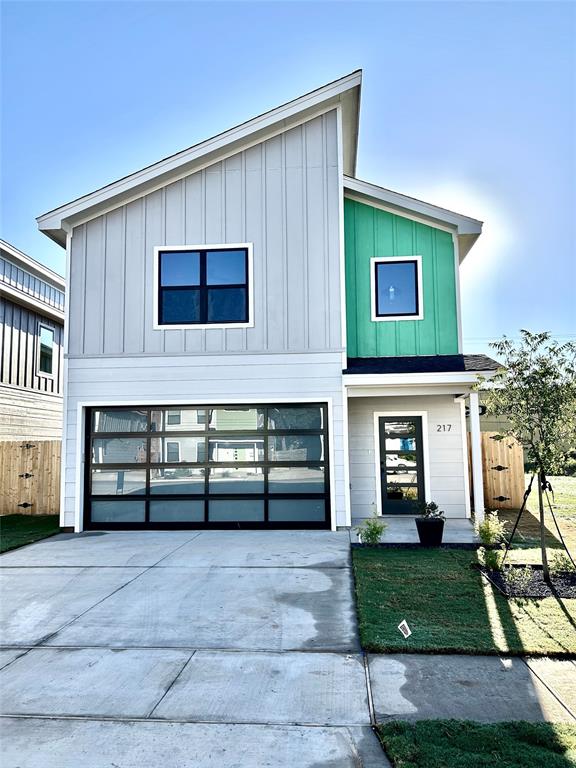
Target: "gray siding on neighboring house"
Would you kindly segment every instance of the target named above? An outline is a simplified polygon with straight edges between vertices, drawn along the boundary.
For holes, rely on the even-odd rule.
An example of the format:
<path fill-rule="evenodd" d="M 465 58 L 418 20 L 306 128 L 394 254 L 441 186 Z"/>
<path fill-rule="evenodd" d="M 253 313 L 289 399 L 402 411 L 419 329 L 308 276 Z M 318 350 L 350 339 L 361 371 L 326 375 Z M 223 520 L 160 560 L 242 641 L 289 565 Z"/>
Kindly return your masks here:
<path fill-rule="evenodd" d="M 62 438 L 62 422 L 63 404 L 62 397 L 57 395 L 28 390 L 18 387 L 2 385 L 0 389 L 0 440 L 54 440 Z"/>
<path fill-rule="evenodd" d="M 296 401 L 305 398 L 332 402 L 333 413 L 329 436 L 332 459 L 333 491 L 335 502 L 333 517 L 337 525 L 346 525 L 345 512 L 343 414 L 341 375 L 342 361 L 340 352 L 329 353 L 189 355 L 70 359 L 68 367 L 66 467 L 62 526 L 75 525 L 76 493 L 80 496 L 80 488 L 76 488 L 76 473 L 83 477 L 82 464 L 76 458 L 84 452 L 77 443 L 78 434 L 82 440 L 84 424 L 78 424 L 78 405 L 83 402 L 106 403 L 159 404 L 171 400 L 183 403 L 272 402 L 276 399 Z"/>
<path fill-rule="evenodd" d="M 337 114 L 334 110 L 73 229 L 71 249 L 69 355 L 161 355 L 242 352 L 294 352 L 341 349 L 341 319 L 339 231 L 339 199 Z M 243 329 L 153 329 L 153 252 L 154 246 L 246 242 L 254 243 L 254 327 Z"/>
<path fill-rule="evenodd" d="M 0 296 L 0 386 L 5 385 L 54 394 L 62 394 L 62 360 L 63 326 L 55 320 Z M 54 330 L 53 376 L 38 375 L 39 339 L 39 327 L 40 323 Z"/>

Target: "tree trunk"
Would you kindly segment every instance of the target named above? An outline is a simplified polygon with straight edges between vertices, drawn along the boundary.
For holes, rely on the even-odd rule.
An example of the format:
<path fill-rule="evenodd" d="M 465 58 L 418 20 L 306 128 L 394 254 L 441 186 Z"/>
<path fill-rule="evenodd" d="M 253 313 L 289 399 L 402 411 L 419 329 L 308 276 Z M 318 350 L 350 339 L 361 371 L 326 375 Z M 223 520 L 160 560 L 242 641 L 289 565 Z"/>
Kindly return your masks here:
<path fill-rule="evenodd" d="M 543 576 L 546 582 L 550 582 L 550 576 L 547 556 L 545 536 L 546 531 L 544 517 L 544 508 L 542 488 L 542 480 L 543 474 L 541 471 L 538 476 L 538 496 L 539 506 L 540 528 L 540 540 L 542 560 L 543 570 Z"/>

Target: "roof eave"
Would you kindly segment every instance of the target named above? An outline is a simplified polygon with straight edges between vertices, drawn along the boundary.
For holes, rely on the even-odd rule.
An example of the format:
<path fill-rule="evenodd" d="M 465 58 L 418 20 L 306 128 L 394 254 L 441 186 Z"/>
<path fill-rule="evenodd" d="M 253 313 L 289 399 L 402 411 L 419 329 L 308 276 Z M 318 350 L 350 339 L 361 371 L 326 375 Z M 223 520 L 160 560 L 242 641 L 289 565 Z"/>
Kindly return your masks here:
<path fill-rule="evenodd" d="M 488 379 L 496 372 L 482 371 L 467 371 L 463 372 L 446 372 L 408 373 L 368 374 L 343 374 L 343 383 L 345 387 L 382 387 L 391 386 L 396 387 L 400 386 L 409 388 L 415 386 L 467 385 L 471 386 L 477 384 L 480 379 Z"/>
<path fill-rule="evenodd" d="M 372 201 L 402 215 L 403 213 L 421 219 L 432 226 L 439 225 L 450 228 L 458 238 L 460 262 L 466 256 L 482 232 L 483 221 L 469 217 L 379 186 L 345 175 L 344 180 L 344 188 L 346 193 L 366 199 L 368 203 Z"/>
<path fill-rule="evenodd" d="M 107 210 L 121 205 L 193 172 L 199 168 L 218 161 L 224 155 L 234 154 L 246 146 L 265 140 L 270 136 L 306 121 L 316 115 L 340 106 L 342 111 L 344 166 L 345 173 L 355 173 L 358 135 L 358 119 L 362 73 L 360 69 L 344 77 L 189 148 L 166 158 L 95 191 L 46 213 L 37 218 L 38 229 L 63 247 L 66 242 L 66 231 L 80 220 L 97 216 Z"/>
<path fill-rule="evenodd" d="M 41 279 L 58 289 L 64 291 L 66 287 L 66 282 L 64 277 L 43 264 L 34 259 L 6 241 L 0 238 L 0 249 L 6 252 L 10 258 L 16 261 L 25 269 L 30 272 L 36 277 Z"/>

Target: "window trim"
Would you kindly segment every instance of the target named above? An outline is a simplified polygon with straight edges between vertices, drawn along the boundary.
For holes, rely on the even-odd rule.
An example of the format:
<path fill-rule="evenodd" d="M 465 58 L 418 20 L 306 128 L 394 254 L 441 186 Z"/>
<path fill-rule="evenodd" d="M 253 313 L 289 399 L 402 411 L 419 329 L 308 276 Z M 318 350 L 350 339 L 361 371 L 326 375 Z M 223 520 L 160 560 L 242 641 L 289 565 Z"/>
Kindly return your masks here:
<path fill-rule="evenodd" d="M 408 321 L 420 320 L 424 319 L 424 302 L 422 278 L 422 255 L 412 255 L 410 256 L 396 256 L 374 257 L 370 258 L 370 280 L 371 302 L 371 322 Z M 376 294 L 377 280 L 376 276 L 377 270 L 377 265 L 381 263 L 402 263 L 405 262 L 411 262 L 416 263 L 417 312 L 413 314 L 407 314 L 389 315 L 381 316 L 377 314 L 377 298 Z"/>
<path fill-rule="evenodd" d="M 177 330 L 234 329 L 254 327 L 254 296 L 253 261 L 253 243 L 241 243 L 191 244 L 170 246 L 166 245 L 154 246 L 153 257 L 153 330 Z M 221 323 L 199 323 L 163 324 L 159 322 L 160 268 L 160 253 L 171 251 L 191 251 L 232 250 L 244 248 L 247 252 L 248 270 L 247 268 L 248 318 L 247 322 Z"/>
<path fill-rule="evenodd" d="M 182 424 L 182 416 L 181 418 L 182 410 L 180 409 L 166 409 L 166 426 L 176 426 Z M 171 416 L 177 416 L 177 421 L 170 421 Z"/>
<path fill-rule="evenodd" d="M 165 437 L 165 446 L 163 460 L 162 464 L 181 464 L 181 442 L 178 440 L 172 440 Z M 177 450 L 178 456 L 177 460 L 169 459 L 168 454 L 169 451 L 168 446 L 169 444 L 177 446 Z"/>
<path fill-rule="evenodd" d="M 55 371 L 56 355 L 55 349 L 56 345 L 56 328 L 43 321 L 38 321 L 37 326 L 37 332 L 36 373 L 38 377 L 49 379 L 55 379 L 56 375 Z M 50 373 L 41 370 L 41 331 L 43 328 L 51 332 L 53 336 L 52 349 L 52 372 Z"/>

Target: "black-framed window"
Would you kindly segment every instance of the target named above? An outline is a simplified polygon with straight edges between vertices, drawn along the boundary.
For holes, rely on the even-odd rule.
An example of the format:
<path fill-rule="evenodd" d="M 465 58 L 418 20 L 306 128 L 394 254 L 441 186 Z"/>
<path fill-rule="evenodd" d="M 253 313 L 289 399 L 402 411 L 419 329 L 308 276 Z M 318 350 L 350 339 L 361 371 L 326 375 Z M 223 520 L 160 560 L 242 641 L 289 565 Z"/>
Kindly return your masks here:
<path fill-rule="evenodd" d="M 422 298 L 420 294 L 420 259 L 403 259 L 386 258 L 373 260 L 373 307 L 374 319 L 399 318 L 421 318 L 421 308 Z"/>
<path fill-rule="evenodd" d="M 85 528 L 214 527 L 328 528 L 330 524 L 327 407 L 325 403 L 274 404 L 175 406 L 114 406 L 88 409 L 86 417 L 86 487 Z M 180 424 L 168 417 L 175 412 L 181 413 Z"/>
<path fill-rule="evenodd" d="M 53 328 L 40 324 L 38 328 L 38 341 L 39 345 L 38 358 L 38 374 L 50 376 L 54 374 L 54 352 L 55 332 Z"/>
<path fill-rule="evenodd" d="M 158 325 L 178 325 L 249 324 L 249 256 L 248 247 L 224 247 L 192 250 L 158 249 Z"/>

